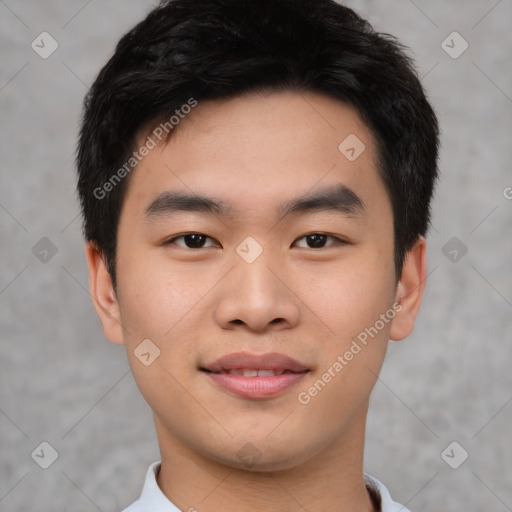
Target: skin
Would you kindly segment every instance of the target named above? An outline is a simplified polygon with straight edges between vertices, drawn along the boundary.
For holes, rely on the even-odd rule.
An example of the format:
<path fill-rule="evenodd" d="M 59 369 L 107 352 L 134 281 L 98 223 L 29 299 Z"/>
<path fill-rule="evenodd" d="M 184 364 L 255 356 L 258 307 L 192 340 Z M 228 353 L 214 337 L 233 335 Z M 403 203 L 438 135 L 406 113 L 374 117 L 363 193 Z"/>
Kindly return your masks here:
<path fill-rule="evenodd" d="M 86 248 L 92 298 L 108 339 L 125 347 L 137 386 L 152 409 L 163 463 L 156 481 L 166 496 L 182 510 L 215 511 L 283 511 L 334 512 L 373 510 L 363 480 L 364 433 L 369 397 L 382 365 L 389 339 L 401 340 L 410 334 L 423 297 L 426 273 L 426 242 L 421 236 L 407 256 L 399 283 L 395 280 L 392 206 L 376 167 L 376 141 L 354 109 L 340 102 L 315 93 L 276 92 L 246 95 L 230 100 L 201 102 L 182 122 L 166 143 L 152 150 L 132 173 L 118 228 L 117 295 L 100 252 L 90 242 Z M 240 351 L 254 353 L 281 352 L 307 365 L 312 371 L 296 386 L 275 397 L 264 399 L 240 398 L 218 388 L 198 367 L 226 354 Z M 347 215 L 327 211 L 277 218 L 275 208 L 283 201 L 338 183 L 350 188 L 364 202 L 364 211 Z M 163 216 L 148 222 L 144 217 L 145 208 L 163 191 L 191 192 L 225 200 L 238 212 L 234 217 L 220 218 L 192 211 Z M 402 309 L 306 406 L 298 401 L 297 394 L 311 387 L 366 327 L 374 326 L 380 315 L 393 308 L 399 300 Z M 250 265 L 236 253 L 237 246 L 249 235 L 258 241 L 264 252 Z M 367 147 L 355 161 L 349 161 L 337 147 L 350 134 L 355 134 Z M 162 351 L 152 364 L 144 366 L 133 351 L 147 337 Z M 189 232 L 207 234 L 203 248 L 195 248 L 183 238 L 165 246 L 164 241 Z M 346 240 L 345 245 L 329 238 L 316 249 L 304 236 L 321 232 Z M 236 454 L 251 442 L 260 455 L 251 467 Z"/>

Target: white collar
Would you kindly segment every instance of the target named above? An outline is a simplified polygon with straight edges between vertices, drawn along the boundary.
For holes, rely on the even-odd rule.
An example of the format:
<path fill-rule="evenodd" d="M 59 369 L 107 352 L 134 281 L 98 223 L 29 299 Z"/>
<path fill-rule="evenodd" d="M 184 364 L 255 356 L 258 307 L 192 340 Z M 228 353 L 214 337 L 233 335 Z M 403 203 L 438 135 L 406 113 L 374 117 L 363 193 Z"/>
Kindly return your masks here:
<path fill-rule="evenodd" d="M 121 512 L 181 512 L 163 493 L 160 489 L 157 483 L 156 476 L 160 468 L 161 461 L 156 461 L 149 466 L 140 498 Z M 378 480 L 366 474 L 364 475 L 366 484 L 371 486 L 379 493 L 381 500 L 381 512 L 411 512 L 401 505 L 393 501 L 386 487 Z"/>

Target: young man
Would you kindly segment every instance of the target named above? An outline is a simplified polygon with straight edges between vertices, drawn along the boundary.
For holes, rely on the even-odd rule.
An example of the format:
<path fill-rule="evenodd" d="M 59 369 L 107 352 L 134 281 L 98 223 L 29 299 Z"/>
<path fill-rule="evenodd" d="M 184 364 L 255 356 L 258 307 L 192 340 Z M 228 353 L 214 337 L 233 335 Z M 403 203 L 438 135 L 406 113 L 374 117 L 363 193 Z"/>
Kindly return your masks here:
<path fill-rule="evenodd" d="M 91 293 L 107 339 L 125 346 L 136 384 L 152 409 L 162 459 L 149 467 L 140 499 L 124 510 L 131 512 L 198 511 L 290 511 L 327 512 L 407 510 L 393 501 L 383 484 L 363 472 L 364 434 L 369 398 L 381 368 L 389 339 L 400 340 L 410 335 L 421 301 L 426 279 L 425 238 L 429 220 L 429 205 L 437 173 L 438 123 L 409 59 L 392 36 L 379 34 L 352 11 L 330 0 L 167 0 L 120 40 L 112 58 L 101 71 L 86 100 L 77 159 Z"/>

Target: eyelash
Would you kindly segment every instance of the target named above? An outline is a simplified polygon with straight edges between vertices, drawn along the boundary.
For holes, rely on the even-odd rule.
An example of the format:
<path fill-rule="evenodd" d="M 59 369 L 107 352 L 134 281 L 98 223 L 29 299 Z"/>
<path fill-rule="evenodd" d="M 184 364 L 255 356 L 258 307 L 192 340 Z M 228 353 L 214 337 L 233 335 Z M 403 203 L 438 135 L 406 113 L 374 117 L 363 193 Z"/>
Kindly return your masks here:
<path fill-rule="evenodd" d="M 307 249 L 326 249 L 326 248 L 338 245 L 348 245 L 349 243 L 347 241 L 335 236 L 328 233 L 318 232 L 313 232 L 302 236 L 302 237 L 296 239 L 294 242 L 313 235 L 323 235 L 336 241 L 332 244 L 325 247 L 316 248 L 312 248 L 308 247 Z M 190 235 L 198 235 L 203 236 L 209 239 L 214 240 L 213 238 L 206 235 L 202 233 L 196 232 L 189 232 L 172 238 L 166 241 L 163 245 L 173 245 L 176 240 L 184 237 Z M 205 249 L 205 247 L 194 248 L 178 246 L 184 249 L 195 250 Z"/>

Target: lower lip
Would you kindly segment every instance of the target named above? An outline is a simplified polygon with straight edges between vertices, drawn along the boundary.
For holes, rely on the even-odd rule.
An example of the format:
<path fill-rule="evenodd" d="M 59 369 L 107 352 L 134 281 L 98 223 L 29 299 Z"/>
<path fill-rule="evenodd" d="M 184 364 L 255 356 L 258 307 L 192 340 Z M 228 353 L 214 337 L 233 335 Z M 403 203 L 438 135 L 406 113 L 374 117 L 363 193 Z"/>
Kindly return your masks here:
<path fill-rule="evenodd" d="M 306 376 L 307 372 L 301 373 L 290 373 L 266 377 L 245 377 L 240 375 L 228 374 L 223 374 L 204 372 L 210 378 L 219 386 L 228 391 L 243 397 L 250 398 L 265 398 L 277 395 L 296 384 Z"/>

